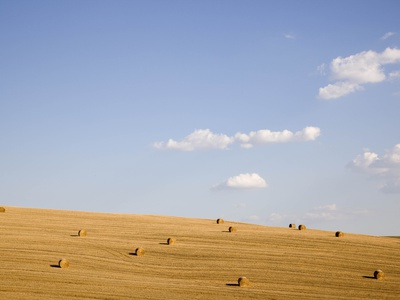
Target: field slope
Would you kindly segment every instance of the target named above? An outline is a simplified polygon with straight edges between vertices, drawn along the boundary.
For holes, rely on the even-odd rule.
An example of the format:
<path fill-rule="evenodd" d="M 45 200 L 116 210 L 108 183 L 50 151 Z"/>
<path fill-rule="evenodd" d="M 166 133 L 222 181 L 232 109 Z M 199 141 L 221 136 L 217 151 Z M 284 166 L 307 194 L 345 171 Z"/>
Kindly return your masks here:
<path fill-rule="evenodd" d="M 400 299 L 400 239 L 345 233 L 344 237 L 336 238 L 333 232 L 310 229 L 302 231 L 294 229 L 260 226 L 226 221 L 220 225 L 213 220 L 144 215 L 110 214 L 6 207 L 6 211 L 0 214 L 0 232 L 1 236 L 0 253 L 0 299 L 320 299 Z M 250 286 L 245 288 L 237 287 L 237 278 L 245 275 L 250 281 Z M 373 280 L 373 272 L 381 268 L 385 274 L 384 280 Z M 70 265 L 68 269 L 56 267 L 61 258 L 69 259 Z M 146 251 L 144 256 L 136 256 L 132 253 L 138 247 L 143 247 Z M 76 236 L 80 229 L 87 229 L 87 237 Z M 169 237 L 176 238 L 176 245 L 166 245 Z M 235 226 L 238 231 L 231 234 L 228 230 L 229 226 Z"/>

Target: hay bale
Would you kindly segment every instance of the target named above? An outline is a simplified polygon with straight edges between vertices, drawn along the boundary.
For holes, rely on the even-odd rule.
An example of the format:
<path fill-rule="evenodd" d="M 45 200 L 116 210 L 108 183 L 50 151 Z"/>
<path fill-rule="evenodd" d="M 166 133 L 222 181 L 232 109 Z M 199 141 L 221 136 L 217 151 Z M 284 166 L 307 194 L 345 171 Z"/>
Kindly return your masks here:
<path fill-rule="evenodd" d="M 223 224 L 224 222 L 224 220 L 220 218 L 218 218 L 216 222 L 218 223 L 216 224 Z"/>
<path fill-rule="evenodd" d="M 296 225 L 292 223 L 290 225 L 289 223 L 289 228 L 296 228 Z"/>
<path fill-rule="evenodd" d="M 238 280 L 238 285 L 241 287 L 248 287 L 249 285 L 249 279 L 245 277 L 239 277 Z"/>
<path fill-rule="evenodd" d="M 374 278 L 378 280 L 380 280 L 384 278 L 384 274 L 382 270 L 376 270 L 374 273 Z"/>
<path fill-rule="evenodd" d="M 60 268 L 68 268 L 69 266 L 69 261 L 67 259 L 63 258 L 64 259 L 59 260 L 59 263 L 58 264 Z"/>
<path fill-rule="evenodd" d="M 174 245 L 176 243 L 176 239 L 174 238 L 168 238 L 167 240 L 167 244 L 170 245 Z"/>
<path fill-rule="evenodd" d="M 145 254 L 145 250 L 143 248 L 139 247 L 137 249 L 136 247 L 135 254 L 137 256 L 143 256 Z"/>
<path fill-rule="evenodd" d="M 78 231 L 78 236 L 83 237 L 87 236 L 87 234 L 86 230 L 83 229 Z"/>
<path fill-rule="evenodd" d="M 336 237 L 343 237 L 344 235 L 344 233 L 340 231 L 337 231 L 335 234 Z"/>
<path fill-rule="evenodd" d="M 0 207 L 0 213 L 4 213 L 5 212 L 5 208 L 4 207 Z"/>
<path fill-rule="evenodd" d="M 301 230 L 306 230 L 306 226 L 302 224 L 298 226 L 298 229 Z"/>
<path fill-rule="evenodd" d="M 236 232 L 237 230 L 237 228 L 232 226 L 229 227 L 229 232 Z"/>

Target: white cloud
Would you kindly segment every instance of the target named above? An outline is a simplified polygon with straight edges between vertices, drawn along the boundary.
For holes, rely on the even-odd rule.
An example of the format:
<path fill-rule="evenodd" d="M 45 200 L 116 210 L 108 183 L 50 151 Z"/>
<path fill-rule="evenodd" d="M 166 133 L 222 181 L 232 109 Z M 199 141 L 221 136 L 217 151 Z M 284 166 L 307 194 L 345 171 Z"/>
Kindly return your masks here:
<path fill-rule="evenodd" d="M 255 222 L 260 220 L 261 218 L 260 216 L 256 215 L 251 215 L 247 217 L 246 220 L 248 221 Z"/>
<path fill-rule="evenodd" d="M 329 204 L 323 206 L 315 207 L 305 214 L 304 220 L 313 221 L 329 221 L 346 219 L 350 218 L 354 218 L 354 216 L 369 213 L 365 210 L 361 210 L 351 211 L 347 210 L 339 209 L 336 204 Z"/>
<path fill-rule="evenodd" d="M 325 87 L 319 88 L 319 97 L 323 99 L 335 99 L 343 96 L 356 91 L 358 90 L 362 90 L 364 88 L 358 84 L 347 82 L 338 82 L 334 84 L 329 84 Z"/>
<path fill-rule="evenodd" d="M 358 215 L 365 214 L 369 212 L 365 210 L 346 210 L 338 207 L 335 203 L 315 207 L 306 212 L 302 214 L 296 214 L 292 215 L 282 214 L 275 212 L 270 214 L 270 216 L 266 219 L 270 222 L 277 223 L 277 224 L 294 223 L 298 224 L 305 223 L 330 222 L 328 221 L 341 220 L 351 218 L 353 218 Z"/>
<path fill-rule="evenodd" d="M 317 67 L 317 72 L 321 75 L 326 75 L 326 65 L 327 64 L 323 63 Z"/>
<path fill-rule="evenodd" d="M 348 164 L 351 169 L 370 175 L 374 179 L 380 181 L 380 190 L 387 193 L 400 193 L 400 144 L 397 144 L 391 149 L 387 151 L 383 156 L 379 157 L 379 155 L 375 153 L 365 150 L 363 154 L 357 155 L 355 159 Z"/>
<path fill-rule="evenodd" d="M 253 147 L 253 145 L 249 143 L 242 143 L 241 146 L 242 148 L 249 149 Z"/>
<path fill-rule="evenodd" d="M 293 40 L 297 38 L 292 34 L 288 33 L 289 34 L 285 34 L 284 37 L 288 39 L 293 39 Z"/>
<path fill-rule="evenodd" d="M 395 32 L 388 32 L 384 34 L 381 38 L 383 40 L 385 40 L 392 36 L 396 34 Z"/>
<path fill-rule="evenodd" d="M 400 144 L 398 144 L 396 145 L 384 155 L 383 160 L 387 163 L 391 165 L 395 163 L 397 167 L 400 167 Z"/>
<path fill-rule="evenodd" d="M 334 202 L 334 204 L 331 204 L 320 206 L 313 208 L 314 211 L 335 211 L 337 210 L 337 206 Z"/>
<path fill-rule="evenodd" d="M 381 184 L 379 188 L 382 192 L 390 194 L 395 193 L 400 193 L 400 178 L 398 177 L 396 178 L 388 179 L 387 181 L 382 184 Z"/>
<path fill-rule="evenodd" d="M 256 131 L 251 131 L 250 133 L 246 134 L 238 132 L 235 136 L 235 140 L 242 144 L 240 145 L 245 148 L 250 148 L 254 145 L 259 144 L 278 143 L 282 143 L 294 141 L 312 141 L 316 139 L 320 134 L 320 128 L 310 126 L 303 129 L 294 133 L 288 130 L 278 131 L 271 131 L 267 129 L 260 130 Z"/>
<path fill-rule="evenodd" d="M 296 141 L 300 142 L 307 141 L 314 141 L 320 134 L 320 128 L 311 126 L 304 128 L 301 130 L 294 133 L 288 130 L 278 131 L 271 131 L 267 129 L 252 131 L 247 134 L 238 132 L 233 136 L 228 136 L 224 134 L 217 134 L 213 133 L 208 129 L 195 130 L 195 131 L 187 136 L 181 141 L 177 141 L 170 139 L 166 142 L 160 142 L 154 143 L 154 147 L 158 149 L 170 149 L 186 151 L 192 151 L 200 149 L 227 149 L 227 147 L 235 142 L 239 142 L 242 148 L 251 148 L 257 144 L 280 143 Z"/>
<path fill-rule="evenodd" d="M 195 130 L 195 131 L 187 136 L 181 141 L 177 141 L 170 139 L 166 142 L 158 142 L 153 145 L 159 149 L 173 149 L 185 151 L 191 151 L 201 149 L 226 149 L 234 140 L 233 138 L 223 134 L 214 134 L 208 129 Z"/>
<path fill-rule="evenodd" d="M 395 64 L 400 62 L 400 50 L 395 48 L 388 48 L 380 53 L 373 51 L 365 51 L 346 57 L 338 57 L 332 60 L 330 64 L 331 78 L 337 81 L 319 89 L 319 97 L 323 99 L 335 99 L 356 91 L 363 89 L 363 84 L 381 82 L 387 79 L 383 66 L 387 64 Z"/>
<path fill-rule="evenodd" d="M 318 137 L 320 136 L 320 128 L 316 127 L 308 126 L 310 127 L 306 127 L 300 131 L 297 131 L 294 136 L 294 139 L 297 141 L 313 141 Z"/>
<path fill-rule="evenodd" d="M 244 173 L 246 174 L 242 174 L 228 178 L 226 181 L 213 187 L 212 189 L 220 190 L 221 189 L 255 189 L 266 188 L 268 185 L 266 181 L 259 175 L 256 173 Z"/>
<path fill-rule="evenodd" d="M 360 53 L 343 58 L 339 57 L 333 60 L 330 66 L 332 74 L 333 79 L 342 80 L 347 80 L 351 82 L 357 83 L 380 82 L 384 80 L 385 76 L 381 67 L 380 59 L 379 58 L 379 54 L 373 51 L 365 51 Z"/>
<path fill-rule="evenodd" d="M 288 217 L 285 215 L 284 215 L 277 213 L 273 212 L 275 213 L 271 213 L 269 217 L 268 216 L 268 221 L 275 222 L 284 220 Z"/>
<path fill-rule="evenodd" d="M 398 69 L 397 71 L 393 71 L 389 73 L 389 77 L 390 79 L 399 78 L 400 76 L 400 72 Z"/>
<path fill-rule="evenodd" d="M 288 130 L 278 131 L 274 132 L 267 129 L 262 129 L 264 130 L 252 131 L 248 134 L 240 133 L 240 132 L 235 135 L 235 140 L 241 143 L 246 145 L 251 144 L 274 143 L 278 143 L 287 142 L 293 139 L 293 133 Z"/>
<path fill-rule="evenodd" d="M 331 220 L 340 219 L 343 217 L 341 213 L 337 211 L 337 207 L 336 204 L 328 204 L 330 205 L 326 205 L 313 208 L 310 212 L 306 213 L 305 219 L 309 219 L 316 220 L 314 219 Z"/>
<path fill-rule="evenodd" d="M 369 151 L 365 150 L 363 154 L 361 154 L 357 155 L 355 159 L 349 164 L 349 167 L 355 171 L 366 172 L 369 168 L 371 164 L 372 164 L 379 159 L 377 154 Z"/>

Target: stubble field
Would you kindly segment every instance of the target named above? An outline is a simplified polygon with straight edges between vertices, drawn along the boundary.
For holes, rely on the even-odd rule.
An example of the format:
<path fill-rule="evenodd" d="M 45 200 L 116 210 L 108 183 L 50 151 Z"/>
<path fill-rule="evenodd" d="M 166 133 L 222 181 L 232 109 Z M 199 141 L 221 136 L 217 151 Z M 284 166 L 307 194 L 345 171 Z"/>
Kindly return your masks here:
<path fill-rule="evenodd" d="M 145 215 L 110 214 L 6 207 L 6 211 L 0 214 L 0 281 L 0 299 L 321 299 L 400 299 L 400 239 L 344 233 L 343 237 L 335 237 L 335 232 L 312 229 L 301 230 L 230 222 L 226 220 L 224 224 L 217 224 L 215 220 Z M 250 281 L 250 287 L 239 287 L 236 282 L 240 276 L 246 276 Z M 386 277 L 382 280 L 373 279 L 373 272 L 378 269 L 382 269 Z M 69 259 L 69 268 L 59 268 L 58 263 L 61 258 Z M 133 255 L 138 246 L 146 250 L 143 256 Z M 80 229 L 87 230 L 87 237 L 77 236 Z M 177 239 L 174 245 L 166 244 L 169 237 Z M 228 232 L 229 226 L 236 226 L 237 232 Z"/>

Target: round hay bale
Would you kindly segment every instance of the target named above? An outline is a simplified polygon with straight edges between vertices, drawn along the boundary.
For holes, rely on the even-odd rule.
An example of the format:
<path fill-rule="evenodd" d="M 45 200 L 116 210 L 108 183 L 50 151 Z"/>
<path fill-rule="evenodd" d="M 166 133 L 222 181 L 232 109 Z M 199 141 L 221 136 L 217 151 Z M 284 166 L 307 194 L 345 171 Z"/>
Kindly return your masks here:
<path fill-rule="evenodd" d="M 64 258 L 60 260 L 58 264 L 60 268 L 69 268 L 69 261 L 66 259 Z"/>
<path fill-rule="evenodd" d="M 176 239 L 174 238 L 168 238 L 167 240 L 167 244 L 170 245 L 174 245 L 176 243 Z"/>
<path fill-rule="evenodd" d="M 145 250 L 143 248 L 139 247 L 137 249 L 136 247 L 135 254 L 137 256 L 143 256 L 145 254 Z"/>
<path fill-rule="evenodd" d="M 220 218 L 218 218 L 216 222 L 218 223 L 216 224 L 223 224 L 224 222 L 224 220 Z"/>
<path fill-rule="evenodd" d="M 238 285 L 241 287 L 248 287 L 250 283 L 249 284 L 249 279 L 245 277 L 239 277 L 238 280 Z"/>
<path fill-rule="evenodd" d="M 237 228 L 232 226 L 229 227 L 229 232 L 236 232 L 237 230 Z"/>
<path fill-rule="evenodd" d="M 292 223 L 290 225 L 289 223 L 289 228 L 296 228 L 296 225 Z"/>
<path fill-rule="evenodd" d="M 374 278 L 378 280 L 380 280 L 384 278 L 384 274 L 382 270 L 376 270 L 374 273 Z"/>
<path fill-rule="evenodd" d="M 4 207 L 0 207 L 0 213 L 4 213 L 5 212 L 5 208 Z"/>
<path fill-rule="evenodd" d="M 87 236 L 87 234 L 86 230 L 83 229 L 78 231 L 78 236 L 83 237 Z"/>
<path fill-rule="evenodd" d="M 335 234 L 336 237 L 343 237 L 344 235 L 344 233 L 340 231 L 337 231 Z"/>
<path fill-rule="evenodd" d="M 306 230 L 306 226 L 302 224 L 298 226 L 298 229 L 301 230 Z"/>

